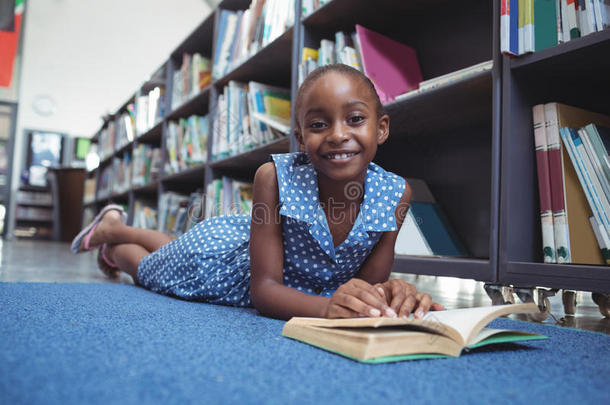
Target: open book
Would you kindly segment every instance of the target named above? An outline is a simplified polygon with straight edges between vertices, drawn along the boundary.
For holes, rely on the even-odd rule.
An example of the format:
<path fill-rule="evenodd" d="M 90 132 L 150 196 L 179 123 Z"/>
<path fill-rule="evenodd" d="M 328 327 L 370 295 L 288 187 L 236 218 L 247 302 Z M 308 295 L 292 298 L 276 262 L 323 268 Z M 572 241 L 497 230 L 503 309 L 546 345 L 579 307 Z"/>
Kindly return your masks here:
<path fill-rule="evenodd" d="M 524 304 L 481 307 L 430 312 L 422 319 L 408 318 L 366 318 L 332 319 L 294 317 L 285 324 L 282 335 L 362 362 L 375 363 L 453 356 L 458 357 L 462 351 L 490 344 L 541 339 L 545 336 L 525 332 L 484 328 L 495 318 L 513 313 L 538 312 L 538 307 L 533 303 Z"/>

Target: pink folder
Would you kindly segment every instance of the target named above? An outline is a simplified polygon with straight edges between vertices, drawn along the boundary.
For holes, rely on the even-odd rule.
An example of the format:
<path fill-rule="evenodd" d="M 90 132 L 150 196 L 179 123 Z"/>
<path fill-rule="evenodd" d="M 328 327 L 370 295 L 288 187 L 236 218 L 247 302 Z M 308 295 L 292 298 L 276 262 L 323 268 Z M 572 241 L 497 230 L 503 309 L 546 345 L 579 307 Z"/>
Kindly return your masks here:
<path fill-rule="evenodd" d="M 418 88 L 422 78 L 421 72 L 415 50 L 408 46 L 356 24 L 356 31 L 359 39 L 361 56 L 365 73 L 374 83 L 382 103 L 386 103 L 393 100 L 399 95 Z"/>

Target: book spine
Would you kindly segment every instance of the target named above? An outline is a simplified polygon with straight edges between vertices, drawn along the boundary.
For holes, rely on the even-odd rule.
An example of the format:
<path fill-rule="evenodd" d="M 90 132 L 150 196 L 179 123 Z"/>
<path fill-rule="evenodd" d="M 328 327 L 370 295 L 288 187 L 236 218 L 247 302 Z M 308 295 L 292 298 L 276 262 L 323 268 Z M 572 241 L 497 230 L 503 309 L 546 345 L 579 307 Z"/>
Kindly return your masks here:
<path fill-rule="evenodd" d="M 510 26 L 509 45 L 511 54 L 515 55 L 519 55 L 519 0 L 510 0 L 509 4 Z"/>
<path fill-rule="evenodd" d="M 555 247 L 555 254 L 557 263 L 571 263 L 571 257 L 569 235 L 569 226 L 565 206 L 564 183 L 561 152 L 561 143 L 558 125 L 557 105 L 554 103 L 549 103 L 544 106 L 545 120 L 545 130 L 547 139 L 551 195 L 551 201 L 553 216 Z"/>
<path fill-rule="evenodd" d="M 568 8 L 568 0 L 561 0 L 561 11 L 562 33 L 562 38 L 564 42 L 568 42 L 571 38 L 570 33 L 570 28 Z"/>
<path fill-rule="evenodd" d="M 534 52 L 535 48 L 534 23 L 534 0 L 525 0 L 524 21 L 524 47 L 525 52 Z"/>
<path fill-rule="evenodd" d="M 555 7 L 556 7 L 555 0 L 534 0 L 534 20 L 535 50 L 538 51 L 553 46 L 557 44 L 557 17 Z"/>
<path fill-rule="evenodd" d="M 533 106 L 534 138 L 536 157 L 540 204 L 540 213 L 542 237 L 542 244 L 543 258 L 545 263 L 556 263 L 554 232 L 554 228 L 553 213 L 551 201 L 551 190 L 549 169 L 548 148 L 546 137 L 544 110 L 544 105 L 539 105 Z"/>
<path fill-rule="evenodd" d="M 510 47 L 510 0 L 501 0 L 501 30 L 500 34 L 501 44 L 501 52 L 508 54 L 512 53 L 511 52 Z"/>
<path fill-rule="evenodd" d="M 590 216 L 589 220 L 595 236 L 601 251 L 603 259 L 606 265 L 610 265 L 610 238 L 606 235 L 603 227 L 597 221 L 594 216 Z"/>
<path fill-rule="evenodd" d="M 580 31 L 578 26 L 578 22 L 576 14 L 576 0 L 567 0 L 567 15 L 568 21 L 569 35 L 570 39 L 574 39 L 580 37 Z"/>
<path fill-rule="evenodd" d="M 591 164 L 594 170 L 595 174 L 601 185 L 606 198 L 610 199 L 610 183 L 603 170 L 602 163 L 601 163 L 593 145 L 590 138 L 586 128 L 581 128 L 578 132 L 583 144 Z"/>
<path fill-rule="evenodd" d="M 518 44 L 518 54 L 522 54 L 525 53 L 525 16 L 526 0 L 519 0 L 518 3 L 519 3 L 518 10 L 519 14 L 518 19 L 518 39 L 519 37 Z"/>

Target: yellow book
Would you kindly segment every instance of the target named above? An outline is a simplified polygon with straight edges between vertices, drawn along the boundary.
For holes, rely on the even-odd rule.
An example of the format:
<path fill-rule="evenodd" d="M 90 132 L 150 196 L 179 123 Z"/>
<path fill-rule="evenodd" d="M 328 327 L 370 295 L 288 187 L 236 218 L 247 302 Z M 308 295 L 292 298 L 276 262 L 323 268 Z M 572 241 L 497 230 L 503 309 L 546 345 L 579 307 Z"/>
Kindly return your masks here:
<path fill-rule="evenodd" d="M 307 61 L 309 59 L 318 60 L 318 51 L 319 50 L 311 48 L 305 47 L 303 48 L 302 59 L 303 61 Z"/>

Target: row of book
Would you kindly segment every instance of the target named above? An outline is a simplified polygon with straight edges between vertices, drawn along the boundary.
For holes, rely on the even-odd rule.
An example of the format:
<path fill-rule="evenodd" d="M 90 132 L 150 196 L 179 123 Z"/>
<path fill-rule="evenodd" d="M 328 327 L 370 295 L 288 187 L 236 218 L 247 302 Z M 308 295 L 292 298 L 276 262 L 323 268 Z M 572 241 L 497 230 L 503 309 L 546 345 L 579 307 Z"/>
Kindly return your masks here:
<path fill-rule="evenodd" d="M 189 195 L 173 192 L 166 192 L 160 195 L 157 213 L 157 230 L 174 237 L 179 236 L 190 229 L 203 218 L 203 206 L 204 198 L 201 191 L 196 191 Z"/>
<path fill-rule="evenodd" d="M 539 190 L 543 256 L 544 263 L 610 264 L 610 160 L 608 153 L 610 148 L 610 116 L 600 114 L 558 103 L 549 103 L 533 106 L 534 136 Z"/>
<path fill-rule="evenodd" d="M 290 90 L 251 81 L 247 84 L 230 81 L 218 99 L 216 113 L 214 119 L 212 137 L 212 160 L 217 160 L 241 153 L 263 144 L 271 142 L 288 135 L 290 127 L 290 115 L 291 111 Z"/>
<path fill-rule="evenodd" d="M 517 55 L 534 52 L 602 30 L 610 26 L 610 0 L 501 0 L 501 51 L 506 54 Z"/>
<path fill-rule="evenodd" d="M 132 178 L 131 182 L 134 187 L 148 185 L 158 180 L 161 167 L 161 161 L 162 157 L 160 148 L 147 144 L 138 144 L 136 148 L 133 149 L 133 165 Z"/>
<path fill-rule="evenodd" d="M 83 202 L 83 204 L 89 204 L 95 202 L 96 196 L 96 189 L 97 181 L 95 177 L 90 177 L 92 178 L 87 178 L 84 183 Z"/>
<path fill-rule="evenodd" d="M 221 215 L 234 215 L 251 214 L 252 208 L 252 184 L 236 180 L 225 176 L 221 179 L 216 179 L 209 184 L 206 189 L 206 196 L 204 217 L 205 219 Z"/>
<path fill-rule="evenodd" d="M 146 201 L 140 200 L 139 199 L 134 202 L 133 220 L 132 225 L 134 227 L 148 229 L 158 229 L 157 216 L 157 211 L 156 204 L 152 204 Z"/>
<path fill-rule="evenodd" d="M 373 82 L 382 103 L 392 102 L 398 96 L 417 89 L 422 81 L 422 75 L 416 52 L 413 48 L 360 25 L 356 24 L 354 33 L 347 35 L 343 32 L 336 32 L 334 41 L 326 39 L 321 40 L 318 50 L 311 48 L 304 48 L 298 74 L 299 85 L 309 73 L 317 67 L 333 63 L 342 63 L 363 71 Z"/>
<path fill-rule="evenodd" d="M 138 136 L 143 134 L 152 128 L 164 118 L 165 114 L 165 86 L 157 86 L 146 94 L 136 97 L 135 110 L 135 132 Z"/>
<path fill-rule="evenodd" d="M 100 173 L 99 186 L 97 192 L 97 197 L 101 199 L 110 197 L 110 196 L 123 193 L 129 190 L 131 186 L 132 159 L 131 154 L 127 152 L 121 157 L 117 157 L 113 158 L 112 163 L 103 168 Z"/>
<path fill-rule="evenodd" d="M 125 146 L 134 140 L 135 136 L 135 104 L 131 103 L 127 107 L 126 111 L 120 114 L 118 119 L 109 121 L 107 126 L 101 130 L 99 138 L 99 146 L 98 153 L 100 160 L 104 160 L 112 156 L 115 151 Z"/>
<path fill-rule="evenodd" d="M 210 59 L 198 53 L 190 54 L 184 52 L 181 67 L 173 73 L 173 80 L 171 104 L 171 109 L 173 110 L 200 92 L 211 83 L 212 79 L 211 72 L 211 63 Z"/>
<path fill-rule="evenodd" d="M 302 14 L 303 16 L 307 16 L 324 5 L 330 2 L 332 0 L 302 0 L 301 7 L 302 5 Z"/>
<path fill-rule="evenodd" d="M 168 131 L 166 143 L 166 152 L 165 173 L 170 174 L 177 173 L 186 169 L 200 165 L 207 161 L 208 134 L 209 130 L 208 116 L 198 116 L 194 115 L 186 119 L 181 119 L 177 121 L 170 121 L 168 125 Z"/>
<path fill-rule="evenodd" d="M 295 14 L 295 0 L 253 0 L 247 10 L 232 11 L 228 10 L 221 10 L 217 38 L 215 46 L 213 73 L 213 78 L 219 78 L 223 76 L 278 37 L 294 24 Z"/>

